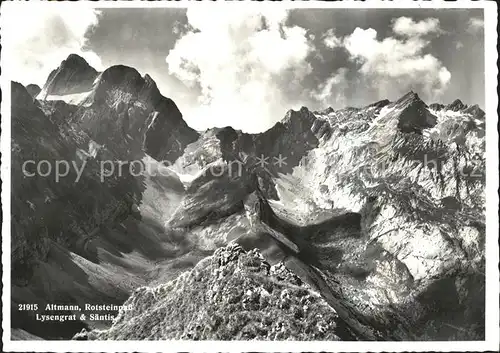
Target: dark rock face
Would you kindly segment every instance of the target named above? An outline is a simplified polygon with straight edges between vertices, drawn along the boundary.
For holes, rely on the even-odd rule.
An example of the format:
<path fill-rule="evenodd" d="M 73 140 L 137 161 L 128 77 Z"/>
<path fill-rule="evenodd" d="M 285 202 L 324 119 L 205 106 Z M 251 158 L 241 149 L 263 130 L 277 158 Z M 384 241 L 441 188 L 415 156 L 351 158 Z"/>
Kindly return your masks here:
<path fill-rule="evenodd" d="M 135 69 L 119 65 L 108 68 L 98 78 L 92 93 L 87 100 L 88 107 L 79 120 L 82 127 L 87 131 L 100 143 L 113 142 L 117 151 L 141 150 L 158 160 L 168 160 L 172 162 L 182 154 L 185 147 L 196 140 L 199 135 L 185 123 L 179 110 L 172 100 L 162 96 L 153 80 L 147 75 L 143 78 Z"/>
<path fill-rule="evenodd" d="M 78 136 L 63 124 L 45 115 L 38 102 L 34 103 L 26 89 L 20 84 L 12 82 L 12 210 L 13 248 L 12 253 L 14 277 L 21 281 L 32 274 L 27 269 L 35 262 L 45 259 L 53 241 L 74 250 L 81 233 L 89 232 L 96 224 L 104 223 L 129 211 L 130 205 L 141 198 L 141 191 L 135 181 L 125 174 L 117 178 L 111 178 L 104 183 L 99 182 L 99 173 L 97 161 L 90 159 L 84 154 L 91 139 L 80 133 Z M 64 161 L 84 168 L 78 183 L 75 169 L 69 169 L 69 174 L 56 180 L 53 172 L 46 177 L 40 176 L 26 177 L 25 173 L 34 174 L 37 169 L 33 166 L 40 161 L 48 161 L 53 169 L 57 160 Z M 100 215 L 96 219 L 95 211 Z M 96 203 L 91 207 L 91 201 Z M 82 219 L 87 219 L 85 225 Z"/>
<path fill-rule="evenodd" d="M 455 111 L 455 112 L 460 111 L 468 107 L 464 104 L 461 100 L 457 99 L 450 104 L 446 106 L 447 111 L 448 110 Z"/>
<path fill-rule="evenodd" d="M 272 179 L 276 177 L 281 173 L 290 173 L 294 167 L 298 165 L 308 152 L 319 145 L 320 141 L 328 139 L 331 135 L 330 124 L 325 120 L 318 119 L 305 106 L 299 111 L 290 110 L 282 121 L 274 125 L 271 129 L 259 134 L 249 134 L 238 131 L 230 127 L 210 129 L 203 134 L 202 140 L 212 141 L 212 136 L 218 141 L 215 147 L 213 143 L 207 144 L 199 143 L 197 153 L 188 152 L 190 159 L 195 158 L 190 163 L 196 162 L 203 166 L 207 166 L 217 158 L 222 158 L 226 164 L 225 169 L 222 173 L 227 177 L 226 173 L 247 174 L 257 173 L 261 189 L 268 198 L 277 200 L 278 196 Z M 214 149 L 218 151 L 216 156 L 208 157 L 213 153 Z"/>
<path fill-rule="evenodd" d="M 68 95 L 81 92 L 88 92 L 85 98 L 78 104 L 78 108 L 68 113 L 64 119 L 69 123 L 76 124 L 92 137 L 98 143 L 105 146 L 123 159 L 146 153 L 158 160 L 168 160 L 172 162 L 182 154 L 185 147 L 196 140 L 199 135 L 185 123 L 179 110 L 172 100 L 162 96 L 153 80 L 146 74 L 144 78 L 133 68 L 120 65 L 110 67 L 100 74 L 88 65 L 82 57 L 71 55 L 51 74 L 41 94 Z M 43 105 L 54 111 L 60 110 L 54 101 L 44 101 Z"/>
<path fill-rule="evenodd" d="M 46 304 L 62 301 L 67 304 L 96 303 L 119 303 L 126 299 L 131 289 L 144 282 L 137 275 L 138 270 L 122 264 L 128 253 L 136 251 L 150 260 L 167 257 L 167 252 L 159 243 L 155 243 L 150 237 L 151 232 L 161 233 L 161 227 L 151 221 L 143 222 L 136 206 L 142 203 L 145 186 L 144 177 L 130 175 L 129 169 L 125 167 L 102 180 L 101 161 L 117 161 L 117 155 L 96 143 L 90 136 L 71 121 L 81 108 L 58 101 L 50 102 L 34 101 L 23 85 L 12 82 L 12 215 L 11 251 L 12 267 L 12 326 L 47 339 L 68 338 L 88 324 L 82 321 L 45 323 L 35 320 L 33 312 L 19 312 L 16 304 L 26 302 L 35 303 L 44 308 Z M 161 182 L 167 185 L 161 187 L 162 193 L 167 193 L 176 188 L 174 177 L 152 180 L 153 186 Z M 68 173 L 56 180 L 54 167 L 58 161 L 65 161 L 69 166 Z M 45 161 L 41 169 L 47 176 L 39 175 L 36 167 L 41 161 Z M 61 171 L 65 172 L 67 167 L 61 166 Z"/>
<path fill-rule="evenodd" d="M 480 120 L 484 120 L 485 114 L 483 110 L 476 104 L 468 107 L 464 110 L 464 112 L 470 114 L 475 118 Z"/>
<path fill-rule="evenodd" d="M 323 120 L 319 120 L 315 115 L 303 106 L 299 111 L 289 110 L 283 120 L 274 125 L 271 129 L 259 134 L 247 134 L 240 131 L 236 131 L 230 127 L 219 129 L 216 134 L 221 143 L 221 148 L 224 160 L 234 160 L 235 156 L 241 153 L 254 157 L 251 163 L 255 165 L 259 164 L 269 170 L 272 175 L 277 175 L 277 173 L 289 173 L 294 166 L 298 165 L 302 158 L 312 149 L 318 146 L 320 139 L 328 139 L 332 133 L 328 122 Z M 280 165 L 275 160 L 281 156 L 285 162 Z M 261 157 L 268 158 L 264 163 L 259 163 Z"/>
<path fill-rule="evenodd" d="M 98 72 L 93 68 L 81 57 L 75 54 L 70 54 L 67 59 L 62 62 L 58 69 L 52 71 L 42 89 L 42 99 L 49 95 L 62 95 L 79 93 L 91 91 L 94 80 L 98 77 Z"/>
<path fill-rule="evenodd" d="M 30 95 L 34 98 L 37 97 L 41 90 L 41 89 L 38 85 L 34 84 L 30 84 L 26 86 L 26 89 Z"/>
<path fill-rule="evenodd" d="M 405 133 L 422 133 L 422 130 L 428 128 L 435 126 L 437 122 L 437 118 L 427 110 L 427 105 L 413 92 L 409 92 L 394 104 L 398 107 L 403 107 L 403 110 L 400 114 L 398 125 L 399 130 Z"/>
<path fill-rule="evenodd" d="M 140 160 L 143 165 L 146 152 L 159 159 L 167 158 L 174 160 L 183 153 L 184 146 L 198 138 L 198 134 L 187 126 L 175 104 L 160 94 L 154 82 L 149 76 L 141 77 L 136 70 L 125 67 L 112 67 L 96 78 L 97 73 L 77 57 L 70 56 L 51 76 L 45 87 L 48 94 L 64 96 L 89 89 L 90 93 L 81 104 L 73 105 L 61 100 L 34 100 L 23 85 L 12 83 L 12 308 L 12 322 L 14 327 L 47 339 L 67 338 L 93 322 L 56 323 L 52 324 L 40 323 L 28 312 L 18 312 L 17 303 L 36 303 L 42 308 L 48 303 L 60 302 L 63 297 L 66 304 L 97 303 L 119 304 L 127 298 L 131 290 L 144 283 L 146 267 L 132 268 L 127 264 L 129 253 L 135 253 L 133 262 L 146 263 L 166 258 L 173 252 L 190 252 L 186 239 L 175 238 L 176 248 L 172 251 L 162 244 L 161 237 L 166 237 L 161 216 L 173 208 L 185 189 L 173 172 L 154 177 L 132 176 L 127 161 Z M 66 161 L 70 166 L 69 173 L 56 182 L 54 172 L 45 177 L 39 176 L 25 177 L 22 164 L 32 160 L 27 169 L 29 173 L 36 172 L 36 163 L 45 160 L 54 168 L 56 161 Z M 102 162 L 116 171 L 103 180 Z M 164 199 L 160 205 L 157 199 L 143 199 L 146 188 L 157 198 Z M 145 211 L 140 211 L 137 206 L 148 204 Z M 74 166 L 82 172 L 77 183 L 77 173 Z"/>
<path fill-rule="evenodd" d="M 480 108 L 477 104 L 469 106 L 464 104 L 463 102 L 457 99 L 450 104 L 446 105 L 441 104 L 437 103 L 434 103 L 429 106 L 432 109 L 436 111 L 443 111 L 441 110 L 448 111 L 446 110 L 457 112 L 461 112 L 472 115 L 476 119 L 483 120 L 485 115 L 484 111 Z"/>
<path fill-rule="evenodd" d="M 332 133 L 330 124 L 325 120 L 321 120 L 317 119 L 318 120 L 315 120 L 311 128 L 311 130 L 315 136 L 316 136 L 320 139 L 328 140 L 331 136 Z"/>

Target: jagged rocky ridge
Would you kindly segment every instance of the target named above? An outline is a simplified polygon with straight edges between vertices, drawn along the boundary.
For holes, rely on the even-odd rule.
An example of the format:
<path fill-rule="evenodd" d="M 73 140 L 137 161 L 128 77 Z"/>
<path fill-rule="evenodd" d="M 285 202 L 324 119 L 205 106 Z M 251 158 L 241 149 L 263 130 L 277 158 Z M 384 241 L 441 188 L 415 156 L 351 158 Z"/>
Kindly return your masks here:
<path fill-rule="evenodd" d="M 337 340 L 346 333 L 336 313 L 321 296 L 281 263 L 271 266 L 257 250 L 246 252 L 234 242 L 225 247 L 217 249 L 213 255 L 200 261 L 192 270 L 182 274 L 177 279 L 154 288 L 141 287 L 124 303 L 133 309 L 121 311 L 109 330 L 84 331 L 76 335 L 74 339 L 109 340 L 160 340 L 171 339 L 204 340 L 246 340 L 250 339 L 267 340 Z"/>
<path fill-rule="evenodd" d="M 121 303 L 134 288 L 146 284 L 165 286 L 218 248 L 235 241 L 248 251 L 257 248 L 270 265 L 281 263 L 321 296 L 336 313 L 335 325 L 342 325 L 342 333 L 333 332 L 341 339 L 465 339 L 482 337 L 484 325 L 484 113 L 479 107 L 453 103 L 448 106 L 426 105 L 413 91 L 393 103 L 385 100 L 363 107 L 311 112 L 306 108 L 289 112 L 283 120 L 262 134 L 246 134 L 229 128 L 209 130 L 199 134 L 187 127 L 174 103 L 160 95 L 150 76 L 141 77 L 134 69 L 116 65 L 95 77 L 91 89 L 76 102 L 70 93 L 59 97 L 67 101 L 47 99 L 33 103 L 69 141 L 61 144 L 71 146 L 71 141 L 80 141 L 79 150 L 98 158 L 141 159 L 157 168 L 164 168 L 155 160 L 168 159 L 176 163 L 165 169 L 167 177 L 127 178 L 122 190 L 138 184 L 138 196 L 130 203 L 141 208 L 135 218 L 126 215 L 124 223 L 112 218 L 89 231 L 92 239 L 80 253 L 58 237 L 51 237 L 51 247 L 67 252 L 72 271 L 83 270 L 92 284 L 85 291 L 62 289 L 58 295 L 70 302 L 88 300 L 90 293 L 100 293 L 105 282 L 107 294 L 120 287 L 120 294 L 108 301 Z M 213 332 L 179 326 L 170 331 L 171 337 L 192 332 L 197 338 L 216 337 L 228 328 L 222 327 Z M 255 165 L 260 154 L 273 157 L 281 153 L 286 159 L 287 165 Z M 95 272 L 105 270 L 108 277 L 130 278 L 128 286 L 119 286 L 116 281 L 94 280 Z M 48 257 L 36 257 L 37 267 L 60 263 L 51 249 Z M 158 335 L 170 325 L 158 320 L 158 328 L 141 331 L 144 337 Z M 89 338 L 115 337 L 112 329 L 103 333 L 90 332 Z M 19 292 L 37 286 L 28 277 Z M 23 149 L 36 149 L 38 142 L 31 137 Z M 228 271 L 228 283 L 237 283 L 239 275 Z M 16 134 L 30 136 L 41 132 L 19 130 Z M 176 300 L 178 293 L 171 292 L 163 301 Z M 139 244 L 146 244 L 142 250 L 138 264 L 136 256 Z M 85 259 L 93 259 L 95 266 L 91 272 Z M 135 326 L 121 324 L 121 329 L 133 331 Z M 147 297 L 133 295 L 130 299 L 140 302 Z M 43 298 L 47 292 L 29 289 Z M 39 278 L 46 278 L 49 272 L 38 271 Z M 23 115 L 38 114 L 33 107 Z M 154 318 L 154 308 L 144 309 Z M 206 281 L 211 281 L 211 272 L 205 272 Z M 140 262 L 145 259 L 154 259 L 154 264 Z M 287 313 L 278 307 L 279 314 L 286 318 Z M 105 195 L 110 186 L 100 185 Z M 242 306 L 237 306 L 244 316 L 248 314 Z M 37 334 L 30 326 L 19 326 Z M 38 247 L 36 241 L 26 249 Z M 41 199 L 47 193 L 39 189 Z M 189 317 L 180 315 L 180 323 Z M 142 293 L 156 290 L 141 289 Z"/>
<path fill-rule="evenodd" d="M 298 165 L 303 156 L 310 150 L 318 146 L 320 139 L 328 139 L 331 135 L 330 125 L 326 122 L 318 119 L 305 106 L 298 111 L 289 110 L 285 117 L 268 130 L 259 134 L 247 134 L 240 131 L 236 131 L 230 127 L 220 129 L 216 132 L 216 136 L 220 142 L 220 148 L 224 159 L 231 160 L 236 156 L 240 154 L 255 156 L 276 156 L 280 155 L 287 161 L 279 169 L 280 172 L 285 173 L 291 172 L 293 167 Z M 275 176 L 278 168 L 275 168 L 271 159 L 266 165 Z"/>
<path fill-rule="evenodd" d="M 39 96 L 43 105 L 57 112 L 64 110 L 64 119 L 69 123 L 76 125 L 87 133 L 91 135 L 95 142 L 105 146 L 122 159 L 132 159 L 144 152 L 158 160 L 166 159 L 174 160 L 182 154 L 185 145 L 195 141 L 198 137 L 198 133 L 186 125 L 178 108 L 172 100 L 161 95 L 154 81 L 146 74 L 143 78 L 136 69 L 120 65 L 113 66 L 99 73 L 82 58 L 76 55 L 70 55 L 58 68 L 51 73 Z M 60 101 L 70 102 L 62 109 Z"/>
<path fill-rule="evenodd" d="M 340 281 L 346 302 L 351 302 L 361 314 L 375 320 L 377 327 L 405 327 L 395 336 L 412 339 L 427 335 L 444 338 L 459 336 L 461 327 L 468 327 L 472 336 L 482 334 L 484 309 L 484 113 L 476 108 L 471 110 L 465 107 L 460 111 L 449 109 L 438 111 L 428 107 L 415 93 L 411 92 L 395 102 L 381 101 L 363 108 L 352 108 L 315 114 L 314 119 L 319 120 L 333 132 L 318 139 L 318 146 L 310 149 L 291 174 L 271 173 L 280 201 L 274 204 L 279 214 L 293 222 L 307 225 L 339 213 L 352 212 L 360 214 L 361 235 L 336 243 L 328 234 L 308 244 L 314 249 L 309 256 L 319 259 L 318 266 L 326 277 Z M 216 218 L 228 216 L 210 212 L 228 207 L 229 213 L 238 211 L 239 198 L 221 198 L 214 208 L 200 202 L 207 199 L 211 189 L 202 187 L 197 185 L 178 210 L 174 222 L 208 214 Z M 229 175 L 229 161 L 220 167 L 226 179 Z M 311 115 L 307 109 L 301 109 L 306 122 Z M 336 252 L 341 261 L 331 259 Z M 225 179 L 220 185 L 227 185 L 231 182 Z M 224 159 L 224 152 L 214 156 Z M 430 327 L 419 332 L 418 327 Z"/>
<path fill-rule="evenodd" d="M 396 293 L 378 297 L 382 306 L 397 307 L 399 300 L 414 301 L 411 322 L 439 322 L 440 334 L 453 330 L 449 326 L 460 327 L 471 324 L 480 333 L 484 324 L 484 239 L 485 235 L 484 208 L 485 159 L 484 154 L 484 112 L 463 110 L 458 112 L 448 109 L 437 111 L 426 107 L 416 94 L 410 93 L 404 97 L 381 108 L 369 107 L 332 113 L 322 117 L 331 123 L 334 133 L 331 139 L 308 155 L 306 164 L 293 172 L 312 196 L 312 204 L 364 214 L 364 227 L 369 243 L 378 243 L 404 271 L 391 273 L 391 277 L 397 285 L 389 287 L 408 291 L 404 297 Z M 425 121 L 426 127 L 412 133 L 401 130 L 402 120 L 408 117 L 412 121 Z M 350 285 L 343 288 L 350 291 Z"/>

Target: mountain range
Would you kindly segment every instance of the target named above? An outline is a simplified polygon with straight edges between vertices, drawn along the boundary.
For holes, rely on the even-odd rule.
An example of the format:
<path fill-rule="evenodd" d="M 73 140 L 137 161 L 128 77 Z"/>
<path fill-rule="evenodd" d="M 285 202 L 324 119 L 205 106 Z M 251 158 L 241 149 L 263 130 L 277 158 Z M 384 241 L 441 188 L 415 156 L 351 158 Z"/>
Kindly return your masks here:
<path fill-rule="evenodd" d="M 484 339 L 485 192 L 485 114 L 477 105 L 467 106 L 458 99 L 449 104 L 427 104 L 413 91 L 394 101 L 382 100 L 366 106 L 312 111 L 305 107 L 287 112 L 284 118 L 264 133 L 250 134 L 228 127 L 196 131 L 187 125 L 173 99 L 163 97 L 153 79 L 128 66 L 116 65 L 99 72 L 74 53 L 51 72 L 43 88 L 12 82 L 12 339 L 200 339 L 451 340 Z M 34 312 L 17 310 L 21 303 L 55 304 L 131 304 L 133 309 L 114 312 L 115 319 L 40 323 Z M 41 176 L 34 166 L 43 159 L 52 165 L 65 160 L 72 166 L 65 177 Z M 103 177 L 103 165 L 115 172 Z"/>

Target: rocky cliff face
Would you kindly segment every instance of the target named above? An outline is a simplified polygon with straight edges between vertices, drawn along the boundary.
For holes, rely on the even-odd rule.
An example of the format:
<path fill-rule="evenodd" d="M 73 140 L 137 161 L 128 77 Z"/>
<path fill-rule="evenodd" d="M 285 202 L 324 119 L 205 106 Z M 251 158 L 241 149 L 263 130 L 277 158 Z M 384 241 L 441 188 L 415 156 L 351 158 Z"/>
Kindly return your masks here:
<path fill-rule="evenodd" d="M 57 84 L 62 99 L 34 100 L 23 85 L 12 83 L 12 231 L 13 325 L 46 338 L 69 337 L 87 323 L 45 324 L 35 321 L 33 315 L 18 312 L 16 303 L 33 302 L 44 308 L 46 303 L 59 302 L 73 304 L 103 301 L 116 304 L 126 298 L 131 289 L 144 282 L 148 263 L 158 258 L 164 259 L 177 249 L 153 234 L 159 233 L 168 238 L 163 229 L 163 219 L 178 200 L 183 189 L 182 182 L 170 171 L 158 172 L 163 167 L 145 154 L 150 153 L 158 158 L 163 150 L 165 157 L 174 157 L 183 151 L 183 141 L 192 142 L 198 135 L 184 123 L 178 110 L 172 101 L 161 96 L 152 80 L 142 78 L 132 68 L 112 68 L 99 75 L 95 84 L 82 102 L 75 104 L 64 102 L 69 94 L 60 87 L 69 87 L 81 81 L 63 73 L 72 68 L 78 71 L 85 65 L 71 56 L 59 68 L 46 87 Z M 157 176 L 132 174 L 128 161 L 136 161 L 149 170 L 156 170 Z M 63 174 L 57 181 L 55 168 L 59 162 Z M 103 165 L 115 171 L 103 177 Z M 127 261 L 134 261 L 136 267 L 128 265 Z"/>
<path fill-rule="evenodd" d="M 259 176 L 260 189 L 265 193 L 267 198 L 277 200 L 278 198 L 273 179 L 282 174 L 290 173 L 311 150 L 319 145 L 320 141 L 329 139 L 331 135 L 330 124 L 325 120 L 319 119 L 306 108 L 302 107 L 299 111 L 290 110 L 282 120 L 274 125 L 271 129 L 259 134 L 247 134 L 229 127 L 210 129 L 204 132 L 196 142 L 188 146 L 174 167 L 180 172 L 190 176 L 191 181 L 196 178 L 220 185 L 222 190 L 226 185 L 232 185 L 241 190 L 247 190 L 246 183 L 250 174 L 255 173 Z M 198 202 L 206 208 L 207 204 L 202 196 Z M 201 174 L 208 175 L 205 179 L 200 178 Z M 222 198 L 221 203 L 227 203 Z M 235 199 L 241 200 L 239 195 Z M 213 192 L 207 188 L 208 193 Z M 198 187 L 192 187 L 194 191 Z"/>
<path fill-rule="evenodd" d="M 319 145 L 320 140 L 326 140 L 330 138 L 331 134 L 330 124 L 327 121 L 319 119 L 304 106 L 298 111 L 290 110 L 283 119 L 268 130 L 262 133 L 256 134 L 248 134 L 237 131 L 229 127 L 217 130 L 216 135 L 220 142 L 220 148 L 224 159 L 232 161 L 240 154 L 243 154 L 254 157 L 249 162 L 259 165 L 259 160 L 255 157 L 262 157 L 267 158 L 260 166 L 268 169 L 275 177 L 279 173 L 288 173 L 292 171 L 293 167 L 298 165 L 301 159 L 305 156 L 307 152 Z M 275 165 L 275 158 L 282 158 L 285 162 L 278 166 Z"/>
<path fill-rule="evenodd" d="M 46 82 L 43 87 L 40 94 L 40 99 L 45 99 L 49 96 L 53 95 L 57 96 L 75 94 L 87 92 L 91 90 L 95 79 L 96 79 L 99 73 L 93 68 L 81 57 L 75 54 L 70 54 L 68 58 L 61 63 L 59 67 L 51 72 L 48 77 Z"/>
<path fill-rule="evenodd" d="M 71 111 L 66 110 L 64 115 L 67 122 L 76 125 L 101 145 L 106 145 L 109 150 L 122 159 L 134 159 L 145 153 L 158 160 L 175 161 L 182 153 L 187 144 L 194 142 L 200 136 L 185 123 L 179 110 L 172 100 L 162 96 L 153 80 L 146 74 L 143 78 L 135 69 L 121 65 L 113 66 L 100 73 L 91 67 L 83 58 L 72 54 L 62 62 L 59 68 L 51 73 L 39 96 L 41 104 L 59 113 L 61 109 L 56 106 L 61 100 L 78 108 Z"/>
<path fill-rule="evenodd" d="M 272 206 L 282 219 L 305 226 L 308 231 L 286 227 L 278 232 L 281 222 L 266 226 L 262 232 L 272 235 L 281 234 L 281 239 L 301 239 L 298 261 L 310 272 L 313 267 L 321 270 L 321 277 L 327 284 L 322 287 L 324 295 L 335 288 L 345 294 L 333 297 L 353 310 L 346 316 L 360 315 L 384 332 L 383 336 L 404 339 L 417 339 L 421 337 L 447 338 L 460 336 L 460 328 L 467 327 L 473 338 L 482 336 L 484 309 L 484 170 L 484 114 L 476 105 L 473 109 L 457 103 L 435 109 L 426 105 L 413 91 L 394 102 L 380 101 L 363 108 L 350 108 L 312 113 L 305 109 L 295 113 L 301 123 L 293 123 L 293 113 L 268 132 L 256 135 L 246 135 L 227 128 L 216 132 L 218 156 L 224 181 L 216 188 L 214 183 L 222 179 L 205 176 L 195 180 L 193 190 L 196 199 L 187 198 L 172 218 L 172 224 L 181 225 L 184 219 L 200 219 L 209 214 L 221 218 L 232 212 L 241 212 L 240 199 L 251 193 L 240 178 L 229 179 L 230 163 L 220 161 L 226 151 L 227 161 L 243 150 L 247 160 L 279 152 L 282 147 L 290 161 L 292 173 L 270 173 L 258 187 L 266 199 L 272 199 L 261 186 L 271 184 L 277 197 Z M 311 226 L 326 224 L 336 217 L 350 212 L 359 215 L 358 231 L 338 239 L 328 227 Z M 287 143 L 295 139 L 306 135 L 306 143 L 298 147 Z M 318 133 L 314 126 L 326 126 L 328 133 Z M 240 194 L 223 188 L 233 184 Z M 225 195 L 216 202 L 208 201 L 216 195 Z M 272 133 L 287 125 L 286 132 Z M 431 327 L 430 331 L 414 329 L 417 327 Z M 474 293 L 471 288 L 477 285 L 480 291 Z M 245 236 L 240 236 L 240 242 L 247 242 Z M 319 227 L 321 236 L 314 235 Z M 308 276 L 301 272 L 304 280 Z"/>
<path fill-rule="evenodd" d="M 80 258 L 90 264 L 99 262 L 95 234 L 103 233 L 133 215 L 132 205 L 139 203 L 142 198 L 143 187 L 140 179 L 132 177 L 126 169 L 121 175 L 116 174 L 101 182 L 100 156 L 93 151 L 94 141 L 85 133 L 58 119 L 56 114 L 46 113 L 42 104 L 32 98 L 23 86 L 14 82 L 12 86 L 12 183 L 11 187 L 12 203 L 12 247 L 11 251 L 12 271 L 13 326 L 27 329 L 36 334 L 44 332 L 50 336 L 53 330 L 70 331 L 82 327 L 80 323 L 66 325 L 59 323 L 45 325 L 35 321 L 30 312 L 18 312 L 16 303 L 38 303 L 42 308 L 47 303 L 58 301 L 73 303 L 100 297 L 109 299 L 126 296 L 126 290 L 115 288 L 112 294 L 105 288 L 89 284 L 88 279 L 92 276 L 76 264 L 75 258 Z M 105 245 L 110 250 L 117 244 L 112 241 Z M 56 170 L 59 166 L 61 175 L 56 179 Z M 64 113 L 65 107 L 59 106 Z M 62 161 L 68 164 L 58 165 Z"/>
<path fill-rule="evenodd" d="M 84 331 L 76 335 L 74 339 L 109 340 L 153 340 L 176 339 L 201 340 L 337 340 L 346 335 L 345 329 L 334 309 L 316 292 L 282 264 L 270 265 L 257 250 L 246 252 L 239 246 L 233 243 L 224 248 L 217 249 L 213 255 L 201 261 L 190 271 L 184 273 L 175 280 L 154 288 L 142 287 L 135 291 L 125 304 L 133 309 L 121 311 L 111 327 L 102 331 Z"/>
<path fill-rule="evenodd" d="M 446 326 L 439 334 L 445 336 L 453 331 L 447 324 L 459 326 L 474 322 L 473 328 L 481 333 L 484 287 L 484 193 L 485 171 L 484 140 L 484 115 L 457 104 L 436 111 L 427 107 L 415 94 L 409 94 L 396 102 L 380 107 L 369 106 L 362 109 L 332 112 L 325 116 L 331 123 L 334 131 L 331 138 L 309 154 L 306 163 L 294 171 L 294 175 L 313 197 L 314 203 L 329 208 L 362 213 L 364 233 L 367 238 L 366 244 L 378 244 L 391 260 L 385 265 L 376 262 L 382 271 L 399 283 L 390 287 L 408 291 L 405 300 L 413 301 L 414 310 L 408 322 L 435 320 Z M 374 293 L 380 290 L 377 301 L 383 306 L 398 306 L 402 296 L 383 294 L 388 288 L 378 287 L 377 281 L 371 279 L 364 289 Z M 470 285 L 481 282 L 479 293 L 470 292 Z M 446 300 L 436 297 L 446 292 Z M 455 324 L 447 322 L 452 316 Z M 352 287 L 346 283 L 344 291 Z"/>
<path fill-rule="evenodd" d="M 52 98 L 34 100 L 19 83 L 12 86 L 13 234 L 13 278 L 18 278 L 13 290 L 13 303 L 35 298 L 80 303 L 92 301 L 122 303 L 128 296 L 135 309 L 121 312 L 113 325 L 80 323 L 65 332 L 66 339 L 86 325 L 91 325 L 78 339 L 168 339 L 317 339 L 392 340 L 480 338 L 484 335 L 484 221 L 485 121 L 482 109 L 456 101 L 449 105 L 426 104 L 413 91 L 394 102 L 383 100 L 361 108 L 289 111 L 283 120 L 264 133 L 248 134 L 229 128 L 207 130 L 200 134 L 188 127 L 174 102 L 162 96 L 153 80 L 126 66 L 113 66 L 99 74 L 72 55 L 52 75 L 44 89 Z M 20 167 L 28 159 L 66 160 L 87 165 L 77 186 L 71 174 L 58 184 L 45 177 L 24 178 Z M 126 175 L 100 182 L 99 165 L 102 160 L 138 161 L 158 172 L 137 177 Z M 28 318 L 16 317 L 15 326 L 34 335 L 44 331 Z M 56 294 L 50 294 L 43 284 L 48 282 Z"/>
<path fill-rule="evenodd" d="M 129 149 L 128 145 L 135 144 L 143 151 L 157 160 L 167 160 L 173 162 L 182 154 L 186 145 L 195 141 L 199 135 L 185 123 L 179 110 L 173 101 L 162 96 L 153 80 L 147 75 L 143 77 L 133 68 L 122 66 L 113 66 L 104 71 L 97 79 L 93 90 L 86 102 L 89 106 L 80 118 L 80 125 L 101 143 L 107 143 L 112 142 L 123 149 Z"/>
<path fill-rule="evenodd" d="M 400 131 L 404 133 L 414 133 L 421 134 L 424 129 L 430 128 L 436 125 L 437 119 L 433 114 L 429 112 L 427 105 L 412 91 L 397 101 L 396 105 L 404 108 L 399 113 L 398 123 L 397 126 Z"/>

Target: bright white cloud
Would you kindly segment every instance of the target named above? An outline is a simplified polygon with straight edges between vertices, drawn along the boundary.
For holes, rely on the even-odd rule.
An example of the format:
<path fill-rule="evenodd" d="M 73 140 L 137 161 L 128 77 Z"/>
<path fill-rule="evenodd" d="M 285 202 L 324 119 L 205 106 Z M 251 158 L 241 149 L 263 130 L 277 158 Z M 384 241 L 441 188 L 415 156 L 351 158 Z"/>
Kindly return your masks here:
<path fill-rule="evenodd" d="M 69 54 L 74 53 L 84 57 L 92 66 L 98 70 L 102 69 L 101 60 L 95 52 L 84 50 L 87 31 L 98 23 L 99 11 L 86 7 L 71 7 L 54 4 L 25 4 L 19 3 L 17 4 L 6 4 L 2 8 L 2 43 L 8 55 L 6 59 L 10 78 L 24 84 L 35 83 L 43 86 L 50 72 L 58 66 Z"/>
<path fill-rule="evenodd" d="M 359 70 L 366 82 L 378 91 L 380 97 L 395 97 L 411 89 L 415 89 L 423 93 L 426 98 L 433 98 L 440 95 L 447 87 L 451 78 L 451 74 L 435 56 L 425 52 L 431 41 L 421 37 L 422 29 L 415 30 L 414 35 L 403 39 L 388 37 L 381 40 L 377 40 L 377 33 L 373 28 L 363 29 L 358 27 L 349 35 L 344 38 L 343 44 L 352 59 L 360 65 Z M 401 29 L 399 33 L 403 33 Z"/>
<path fill-rule="evenodd" d="M 463 48 L 464 46 L 464 45 L 461 41 L 457 41 L 455 47 L 456 45 L 456 49 L 459 50 Z"/>
<path fill-rule="evenodd" d="M 260 11 L 243 7 L 190 7 L 187 12 L 188 23 L 194 30 L 187 33 L 180 38 L 166 58 L 170 73 L 176 76 L 187 84 L 201 87 L 201 94 L 199 106 L 183 107 L 183 114 L 190 125 L 200 129 L 216 126 L 229 126 L 249 132 L 263 131 L 282 118 L 287 110 L 301 102 L 288 102 L 284 91 L 294 86 L 300 86 L 301 80 L 313 70 L 305 58 L 313 51 L 312 41 L 304 28 L 295 26 L 291 27 L 285 24 L 288 14 L 285 10 L 268 8 Z"/>
<path fill-rule="evenodd" d="M 432 33 L 441 33 L 440 24 L 439 20 L 435 18 L 429 18 L 416 22 L 412 18 L 406 17 L 400 17 L 392 21 L 394 22 L 392 28 L 394 33 L 400 35 L 409 37 L 426 35 Z"/>
<path fill-rule="evenodd" d="M 476 34 L 482 32 L 484 28 L 484 20 L 480 18 L 472 17 L 474 18 L 470 18 L 468 24 L 467 31 L 472 34 Z"/>
<path fill-rule="evenodd" d="M 347 103 L 345 92 L 348 87 L 348 81 L 346 75 L 348 70 L 345 68 L 340 68 L 325 81 L 319 86 L 317 90 L 312 92 L 311 97 L 321 103 L 321 107 L 329 106 L 344 107 Z"/>
<path fill-rule="evenodd" d="M 337 37 L 335 34 L 333 29 L 329 29 L 324 35 L 323 40 L 323 44 L 324 42 L 325 46 L 331 49 L 342 46 L 342 42 L 341 38 Z"/>

